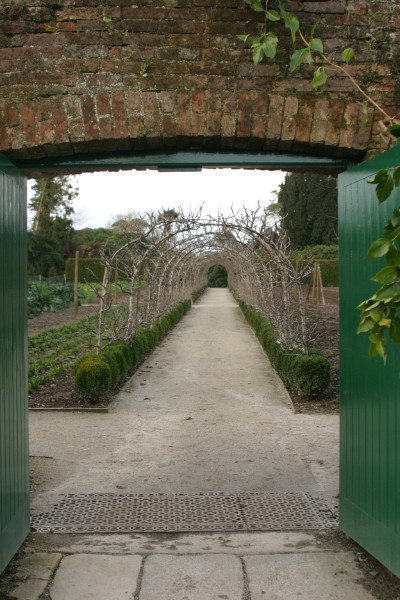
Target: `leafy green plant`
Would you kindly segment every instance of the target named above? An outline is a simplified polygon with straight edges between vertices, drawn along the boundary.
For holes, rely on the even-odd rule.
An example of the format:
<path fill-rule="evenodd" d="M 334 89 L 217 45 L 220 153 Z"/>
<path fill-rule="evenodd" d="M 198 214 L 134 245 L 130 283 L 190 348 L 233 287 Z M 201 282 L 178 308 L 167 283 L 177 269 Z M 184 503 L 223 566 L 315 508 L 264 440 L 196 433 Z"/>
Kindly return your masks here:
<path fill-rule="evenodd" d="M 371 259 L 385 259 L 386 265 L 375 274 L 371 279 L 381 286 L 372 296 L 359 304 L 360 318 L 358 333 L 367 333 L 369 337 L 369 353 L 371 357 L 380 356 L 386 364 L 387 357 L 387 342 L 389 338 L 396 343 L 400 343 L 400 247 L 399 243 L 400 237 L 400 208 L 396 207 L 393 211 L 392 216 L 384 228 L 382 236 L 373 242 L 368 249 L 367 257 Z M 400 166 L 394 168 L 381 170 L 370 179 L 369 183 L 376 185 L 376 193 L 379 203 L 385 202 L 391 195 L 395 188 L 400 187 Z"/>
<path fill-rule="evenodd" d="M 39 314 L 42 312 L 55 312 L 69 306 L 73 301 L 73 288 L 71 284 L 53 283 L 45 283 L 37 281 L 32 281 L 28 283 L 27 297 L 28 313 L 28 318 Z"/>
<path fill-rule="evenodd" d="M 108 363 L 102 358 L 94 356 L 89 356 L 79 362 L 75 370 L 74 377 L 75 388 L 82 397 L 93 403 L 97 403 L 105 397 L 109 391 L 111 386 L 111 371 Z"/>

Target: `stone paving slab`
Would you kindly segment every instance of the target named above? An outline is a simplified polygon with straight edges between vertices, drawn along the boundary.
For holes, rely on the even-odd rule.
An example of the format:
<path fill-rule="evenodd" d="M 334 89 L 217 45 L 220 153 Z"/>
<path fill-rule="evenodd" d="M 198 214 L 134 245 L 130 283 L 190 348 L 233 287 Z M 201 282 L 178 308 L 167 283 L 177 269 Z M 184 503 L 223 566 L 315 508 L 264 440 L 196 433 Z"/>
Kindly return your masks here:
<path fill-rule="evenodd" d="M 45 590 L 49 579 L 61 560 L 63 554 L 57 553 L 46 553 L 36 552 L 27 555 L 22 558 L 18 566 L 18 577 L 21 581 L 12 592 L 12 597 L 18 600 L 37 600 Z"/>
<path fill-rule="evenodd" d="M 249 583 L 249 587 L 251 600 L 288 600 L 294 598 L 303 598 L 309 600 L 373 600 L 374 597 L 357 581 L 360 577 L 360 572 L 357 568 L 353 552 L 325 552 L 318 553 L 266 556 L 258 556 L 244 557 Z"/>
<path fill-rule="evenodd" d="M 137 556 L 121 556 L 76 554 L 63 559 L 52 583 L 50 591 L 51 600 L 131 600 L 135 594 L 143 557 Z"/>
<path fill-rule="evenodd" d="M 231 600 L 242 600 L 244 592 L 244 582 L 242 564 L 238 557 L 222 555 L 181 556 L 153 555 L 146 560 L 144 566 L 142 587 L 139 596 L 141 600 L 214 600 L 218 599 Z"/>
<path fill-rule="evenodd" d="M 221 554 L 252 555 L 323 551 L 323 546 L 313 533 L 303 532 L 268 532 L 208 533 L 204 534 L 192 533 L 131 534 L 35 534 L 31 540 L 31 546 L 35 552 L 50 551 L 66 554 L 89 553 L 122 555 L 135 554 L 147 555 L 152 554 Z"/>

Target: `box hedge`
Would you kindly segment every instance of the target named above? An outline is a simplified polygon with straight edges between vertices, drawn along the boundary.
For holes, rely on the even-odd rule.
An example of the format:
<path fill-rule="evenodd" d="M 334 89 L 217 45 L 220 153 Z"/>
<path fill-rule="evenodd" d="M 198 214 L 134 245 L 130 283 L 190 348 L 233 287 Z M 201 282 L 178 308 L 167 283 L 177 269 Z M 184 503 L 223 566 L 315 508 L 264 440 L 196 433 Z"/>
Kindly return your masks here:
<path fill-rule="evenodd" d="M 191 307 L 191 301 L 187 300 L 180 303 L 169 312 L 161 317 L 149 328 L 139 327 L 129 341 L 119 341 L 106 346 L 97 356 L 93 351 L 80 358 L 75 367 L 75 374 L 74 378 L 76 391 L 83 397 L 93 402 L 97 402 L 104 398 L 108 393 L 121 387 L 128 374 L 133 373 L 144 360 L 146 356 L 173 327 Z"/>
<path fill-rule="evenodd" d="M 252 307 L 239 299 L 239 305 L 246 319 L 254 330 L 273 367 L 288 386 L 304 397 L 314 397 L 322 394 L 329 386 L 331 374 L 331 366 L 329 360 L 316 350 L 312 350 L 309 355 L 300 354 L 299 352 L 287 351 L 280 345 L 272 328 L 267 319 Z"/>

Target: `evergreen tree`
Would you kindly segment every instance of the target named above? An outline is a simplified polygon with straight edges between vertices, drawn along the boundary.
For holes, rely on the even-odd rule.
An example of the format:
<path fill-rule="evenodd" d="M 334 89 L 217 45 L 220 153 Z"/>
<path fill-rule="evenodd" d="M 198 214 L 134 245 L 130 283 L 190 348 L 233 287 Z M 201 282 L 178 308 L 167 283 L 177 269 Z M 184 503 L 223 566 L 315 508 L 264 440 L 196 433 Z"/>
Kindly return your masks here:
<path fill-rule="evenodd" d="M 286 175 L 284 182 L 280 187 L 278 198 L 282 220 L 282 226 L 288 235 L 294 249 L 321 244 L 328 245 L 337 244 L 337 231 L 338 219 L 336 179 L 334 177 L 315 173 L 291 173 Z"/>
<path fill-rule="evenodd" d="M 33 189 L 34 195 L 29 203 L 29 207 L 33 214 L 32 226 L 28 236 L 28 266 L 30 273 L 48 276 L 49 272 L 59 274 L 63 273 L 66 258 L 73 252 L 72 238 L 73 234 L 73 201 L 78 194 L 77 190 L 66 176 L 52 178 L 44 177 L 36 180 Z"/>

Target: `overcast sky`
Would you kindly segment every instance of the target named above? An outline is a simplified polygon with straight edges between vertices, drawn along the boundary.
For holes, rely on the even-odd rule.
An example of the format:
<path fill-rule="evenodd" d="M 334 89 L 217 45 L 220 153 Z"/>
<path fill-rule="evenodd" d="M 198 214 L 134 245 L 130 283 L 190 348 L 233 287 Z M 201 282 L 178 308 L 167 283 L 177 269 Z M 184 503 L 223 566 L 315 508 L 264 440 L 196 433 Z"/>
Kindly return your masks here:
<path fill-rule="evenodd" d="M 116 216 L 133 212 L 144 213 L 148 211 L 181 207 L 185 209 L 198 207 L 204 203 L 204 214 L 215 214 L 219 211 L 227 213 L 231 205 L 238 208 L 244 205 L 254 207 L 258 201 L 264 206 L 274 200 L 274 192 L 283 181 L 285 174 L 280 171 L 229 169 L 204 169 L 200 172 L 159 172 L 154 170 L 142 171 L 124 171 L 116 173 L 87 173 L 74 178 L 80 193 L 74 204 L 76 216 L 75 229 L 87 227 L 107 227 L 112 223 Z"/>

